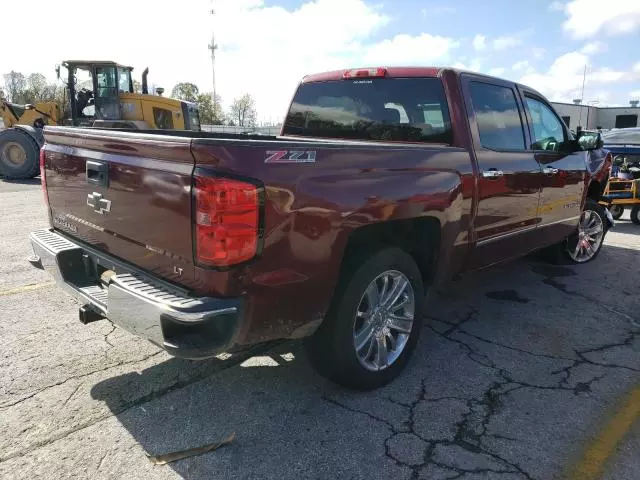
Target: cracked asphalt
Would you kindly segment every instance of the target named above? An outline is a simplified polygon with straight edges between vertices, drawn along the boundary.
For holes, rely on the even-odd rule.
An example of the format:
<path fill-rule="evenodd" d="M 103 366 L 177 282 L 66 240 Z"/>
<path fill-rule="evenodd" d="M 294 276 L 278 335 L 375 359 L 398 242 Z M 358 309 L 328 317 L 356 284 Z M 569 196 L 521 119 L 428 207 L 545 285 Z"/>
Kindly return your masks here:
<path fill-rule="evenodd" d="M 459 278 L 432 293 L 419 346 L 401 378 L 375 392 L 355 393 L 335 386 L 312 372 L 299 342 L 285 342 L 203 362 L 180 361 L 104 321 L 84 326 L 77 321 L 77 304 L 53 286 L 47 273 L 33 269 L 24 259 L 29 253 L 28 232 L 47 225 L 38 182 L 0 183 L 0 337 L 2 341 L 0 375 L 0 479 L 65 478 L 203 478 L 466 479 L 640 479 L 640 389 L 640 228 L 623 219 L 609 235 L 600 257 L 590 265 L 561 267 L 545 264 L 532 257 Z M 217 451 L 164 466 L 154 466 L 146 457 L 214 442 L 235 431 L 235 442 Z"/>

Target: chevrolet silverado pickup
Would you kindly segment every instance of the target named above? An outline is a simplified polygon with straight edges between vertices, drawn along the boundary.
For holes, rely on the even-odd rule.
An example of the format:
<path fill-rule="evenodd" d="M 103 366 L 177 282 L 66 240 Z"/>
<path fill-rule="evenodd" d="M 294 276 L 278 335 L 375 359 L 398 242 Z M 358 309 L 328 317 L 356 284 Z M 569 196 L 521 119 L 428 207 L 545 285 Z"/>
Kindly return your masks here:
<path fill-rule="evenodd" d="M 544 248 L 557 260 L 581 264 L 595 259 L 613 222 L 599 202 L 612 163 L 598 133 L 579 132 L 575 137 L 543 96 L 525 85 L 451 68 L 359 68 L 305 76 L 293 97 L 280 136 L 228 135 L 200 132 L 140 131 L 47 127 L 40 159 L 42 185 L 51 227 L 31 234 L 35 265 L 47 269 L 80 303 L 81 322 L 106 319 L 182 358 L 201 359 L 277 339 L 303 338 L 312 364 L 326 377 L 351 388 L 373 389 L 397 377 L 413 352 L 420 332 L 426 292 L 432 286 L 462 272 L 479 269 Z"/>

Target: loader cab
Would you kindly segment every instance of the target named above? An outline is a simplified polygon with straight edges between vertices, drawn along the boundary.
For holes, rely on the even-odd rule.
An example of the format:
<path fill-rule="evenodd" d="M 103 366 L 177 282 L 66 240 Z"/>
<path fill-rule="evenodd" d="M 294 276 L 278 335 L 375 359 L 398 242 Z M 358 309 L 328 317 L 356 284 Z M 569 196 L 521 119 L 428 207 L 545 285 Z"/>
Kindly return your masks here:
<path fill-rule="evenodd" d="M 75 126 L 90 126 L 96 121 L 105 121 L 110 122 L 122 120 L 122 111 L 120 103 L 120 93 L 133 93 L 132 67 L 124 66 L 112 62 L 100 61 L 66 61 L 61 64 L 67 70 L 67 87 L 69 98 L 69 110 L 65 116 L 67 122 Z"/>

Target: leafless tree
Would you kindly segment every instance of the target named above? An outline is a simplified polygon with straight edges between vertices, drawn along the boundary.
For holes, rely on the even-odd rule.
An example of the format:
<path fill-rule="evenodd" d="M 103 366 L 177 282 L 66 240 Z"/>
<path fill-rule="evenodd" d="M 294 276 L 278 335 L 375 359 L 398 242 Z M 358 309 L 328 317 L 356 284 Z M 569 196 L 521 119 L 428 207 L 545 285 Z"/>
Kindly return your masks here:
<path fill-rule="evenodd" d="M 255 106 L 255 101 L 250 94 L 244 94 L 244 95 L 234 100 L 231 106 L 229 116 L 231 121 L 240 126 L 255 126 L 257 114 Z"/>

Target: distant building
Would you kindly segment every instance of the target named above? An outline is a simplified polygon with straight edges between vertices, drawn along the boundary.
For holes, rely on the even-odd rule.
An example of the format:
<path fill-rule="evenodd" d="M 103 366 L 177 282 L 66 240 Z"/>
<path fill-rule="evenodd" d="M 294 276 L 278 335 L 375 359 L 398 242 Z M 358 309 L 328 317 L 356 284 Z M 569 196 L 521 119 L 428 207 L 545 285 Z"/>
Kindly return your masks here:
<path fill-rule="evenodd" d="M 637 101 L 631 101 L 629 107 L 600 107 L 578 103 L 568 103 L 550 102 L 570 129 L 574 131 L 579 125 L 586 129 L 593 129 L 600 128 L 607 130 L 614 128 L 624 128 L 640 126 L 640 108 Z"/>

